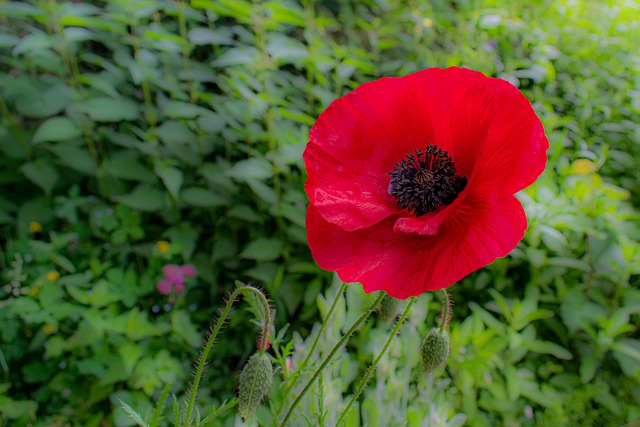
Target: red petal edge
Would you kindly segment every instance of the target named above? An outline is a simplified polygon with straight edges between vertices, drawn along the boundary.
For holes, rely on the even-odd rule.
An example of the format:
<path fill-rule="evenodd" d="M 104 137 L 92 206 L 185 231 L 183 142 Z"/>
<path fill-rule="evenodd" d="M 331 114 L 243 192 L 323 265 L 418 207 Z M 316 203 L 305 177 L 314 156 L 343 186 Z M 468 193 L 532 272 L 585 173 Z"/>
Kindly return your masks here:
<path fill-rule="evenodd" d="M 393 232 L 392 219 L 386 220 L 366 230 L 346 231 L 324 220 L 314 207 L 310 205 L 307 215 L 308 240 L 314 259 L 322 269 L 336 272 L 344 282 L 360 282 L 367 293 L 383 289 L 392 297 L 403 299 L 450 286 L 472 272 L 506 255 L 515 248 L 524 235 L 527 227 L 526 216 L 520 202 L 512 195 L 492 203 L 478 200 L 457 211 L 435 236 L 426 236 L 413 233 Z"/>

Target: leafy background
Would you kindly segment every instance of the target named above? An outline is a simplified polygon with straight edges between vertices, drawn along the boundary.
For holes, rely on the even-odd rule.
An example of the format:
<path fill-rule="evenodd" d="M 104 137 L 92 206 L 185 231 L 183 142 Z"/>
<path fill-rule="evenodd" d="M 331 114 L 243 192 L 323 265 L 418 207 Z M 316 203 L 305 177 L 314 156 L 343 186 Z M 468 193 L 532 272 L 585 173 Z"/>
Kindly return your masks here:
<path fill-rule="evenodd" d="M 466 66 L 513 82 L 529 97 L 543 122 L 551 144 L 548 169 L 535 185 L 520 194 L 531 223 L 526 237 L 514 252 L 451 288 L 456 304 L 451 330 L 452 352 L 446 368 L 430 379 L 419 373 L 419 341 L 434 324 L 439 302 L 424 294 L 358 405 L 349 414 L 347 425 L 618 426 L 640 419 L 640 254 L 638 217 L 640 167 L 640 4 L 635 0 L 597 2 L 569 0 L 516 1 L 286 0 L 207 0 L 173 1 L 116 0 L 84 2 L 0 2 L 0 267 L 0 421 L 10 426 L 133 426 L 117 401 L 123 399 L 147 414 L 167 383 L 179 399 L 186 392 L 192 363 L 207 327 L 236 279 L 260 284 L 274 301 L 278 337 L 273 342 L 279 382 L 294 379 L 287 356 L 303 357 L 339 284 L 315 266 L 306 245 L 303 149 L 313 120 L 331 101 L 365 81 L 434 66 Z M 382 321 L 372 321 L 356 335 L 305 401 L 293 425 L 331 425 L 391 328 Z M 221 339 L 200 395 L 201 412 L 234 396 L 236 374 L 255 349 L 256 330 L 250 310 L 238 309 Z M 358 285 L 352 285 L 338 306 L 318 351 L 325 352 L 368 301 Z M 160 295 L 154 288 L 166 263 L 194 263 L 199 274 L 183 294 Z M 285 397 L 277 384 L 267 404 L 247 424 L 268 424 Z M 226 410 L 210 425 L 243 425 L 233 410 Z"/>

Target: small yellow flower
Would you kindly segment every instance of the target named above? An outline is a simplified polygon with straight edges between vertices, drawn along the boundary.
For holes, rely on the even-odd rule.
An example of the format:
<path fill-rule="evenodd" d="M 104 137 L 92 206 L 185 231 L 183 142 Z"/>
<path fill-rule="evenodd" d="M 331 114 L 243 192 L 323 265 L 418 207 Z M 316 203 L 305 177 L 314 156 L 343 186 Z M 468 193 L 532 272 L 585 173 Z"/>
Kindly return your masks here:
<path fill-rule="evenodd" d="M 158 241 L 156 245 L 160 253 L 165 253 L 169 252 L 171 247 L 169 242 L 165 241 Z"/>
<path fill-rule="evenodd" d="M 433 26 L 434 22 L 432 19 L 427 17 L 428 18 L 424 18 L 422 22 L 425 27 L 429 28 Z"/>
<path fill-rule="evenodd" d="M 46 278 L 51 282 L 53 282 L 60 278 L 60 273 L 54 270 L 53 270 L 49 272 L 48 271 Z"/>
<path fill-rule="evenodd" d="M 596 171 L 597 167 L 593 162 L 587 159 L 578 159 L 572 163 L 571 168 L 571 174 L 577 174 L 581 175 L 590 174 Z"/>
<path fill-rule="evenodd" d="M 55 326 L 51 324 L 47 324 L 43 326 L 43 330 L 47 335 L 51 335 L 55 330 Z"/>
<path fill-rule="evenodd" d="M 29 225 L 29 232 L 33 234 L 42 231 L 42 224 L 36 221 L 32 221 Z"/>

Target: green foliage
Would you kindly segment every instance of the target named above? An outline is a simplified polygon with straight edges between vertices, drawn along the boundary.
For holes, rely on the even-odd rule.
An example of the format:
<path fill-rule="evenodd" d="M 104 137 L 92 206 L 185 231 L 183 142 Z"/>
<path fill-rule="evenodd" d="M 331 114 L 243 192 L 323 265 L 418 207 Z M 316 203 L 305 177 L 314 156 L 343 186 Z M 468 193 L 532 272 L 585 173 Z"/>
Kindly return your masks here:
<path fill-rule="evenodd" d="M 0 422 L 15 425 L 134 425 L 132 414 L 151 426 L 167 425 L 172 409 L 164 406 L 170 392 L 181 401 L 186 395 L 192 358 L 205 330 L 236 279 L 261 283 L 274 300 L 276 328 L 271 337 L 277 370 L 271 399 L 253 416 L 267 425 L 290 396 L 282 393 L 293 381 L 305 378 L 370 302 L 354 284 L 339 301 L 313 353 L 307 354 L 320 327 L 316 322 L 328 312 L 335 289 L 327 287 L 331 277 L 316 268 L 306 247 L 303 151 L 309 126 L 331 101 L 364 81 L 433 66 L 466 66 L 514 82 L 529 97 L 544 123 L 551 144 L 549 168 L 535 185 L 520 195 L 531 223 L 524 242 L 509 256 L 450 288 L 457 303 L 449 330 L 451 353 L 443 374 L 427 380 L 420 372 L 419 343 L 436 321 L 439 304 L 425 294 L 413 308 L 407 327 L 380 362 L 371 385 L 346 416 L 346 425 L 463 425 L 620 425 L 640 418 L 640 235 L 638 210 L 640 179 L 639 2 L 503 1 L 423 1 L 235 0 L 61 2 L 42 0 L 32 2 L 0 2 L 0 242 Z M 370 321 L 330 365 L 296 413 L 292 425 L 332 425 L 388 334 L 390 325 Z M 254 335 L 243 331 L 259 305 L 233 315 L 228 326 L 243 333 L 222 335 L 199 394 L 198 413 L 213 414 L 203 425 L 233 425 L 235 376 L 255 347 Z M 154 289 L 168 263 L 194 264 L 198 274 L 181 293 L 160 294 Z"/>

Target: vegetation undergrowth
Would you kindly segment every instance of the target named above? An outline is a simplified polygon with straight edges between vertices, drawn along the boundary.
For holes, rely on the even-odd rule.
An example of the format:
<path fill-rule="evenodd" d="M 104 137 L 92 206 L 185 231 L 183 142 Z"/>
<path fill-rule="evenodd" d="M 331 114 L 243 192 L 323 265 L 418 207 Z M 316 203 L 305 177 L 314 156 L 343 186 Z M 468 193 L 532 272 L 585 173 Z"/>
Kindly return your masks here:
<path fill-rule="evenodd" d="M 456 306 L 448 333 L 451 349 L 446 366 L 425 377 L 420 368 L 420 341 L 435 324 L 440 304 L 430 293 L 418 297 L 386 354 L 377 359 L 393 327 L 379 317 L 364 323 L 310 386 L 287 425 L 334 425 L 343 414 L 344 426 L 441 425 L 453 426 L 540 425 L 620 426 L 640 418 L 640 238 L 638 209 L 640 180 L 640 3 L 636 0 L 598 2 L 558 1 L 472 1 L 190 0 L 69 2 L 40 0 L 0 3 L 0 424 L 13 426 L 130 426 L 136 423 L 121 401 L 152 425 L 169 425 L 176 402 L 188 401 L 192 364 L 213 319 L 237 280 L 261 286 L 271 299 L 273 328 L 267 353 L 274 367 L 274 386 L 255 414 L 243 421 L 235 410 L 238 374 L 256 349 L 255 319 L 263 319 L 259 303 L 242 304 L 230 318 L 200 383 L 193 414 L 216 414 L 203 425 L 273 425 L 296 397 L 341 337 L 378 295 L 366 296 L 358 285 L 344 286 L 314 264 L 305 240 L 304 150 L 310 125 L 330 102 L 363 82 L 384 76 L 403 75 L 426 67 L 465 66 L 516 84 L 532 102 L 550 139 L 549 167 L 536 184 L 518 195 L 530 220 L 526 237 L 512 254 L 449 288 Z M 174 280 L 168 289 L 158 285 L 162 279 Z M 366 372 L 376 359 L 376 373 Z"/>

